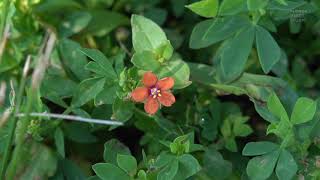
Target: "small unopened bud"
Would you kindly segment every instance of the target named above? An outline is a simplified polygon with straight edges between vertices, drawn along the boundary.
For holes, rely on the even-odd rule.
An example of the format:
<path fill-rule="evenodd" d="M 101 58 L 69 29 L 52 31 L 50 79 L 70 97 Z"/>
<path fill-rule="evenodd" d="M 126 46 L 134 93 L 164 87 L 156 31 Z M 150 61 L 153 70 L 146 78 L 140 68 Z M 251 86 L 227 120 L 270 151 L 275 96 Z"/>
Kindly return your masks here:
<path fill-rule="evenodd" d="M 5 82 L 1 82 L 0 87 L 0 105 L 1 107 L 4 103 L 6 95 L 6 83 Z"/>
<path fill-rule="evenodd" d="M 30 67 L 31 57 L 32 56 L 28 55 L 26 61 L 26 62 L 24 66 L 23 73 L 23 77 L 26 77 L 28 73 Z"/>

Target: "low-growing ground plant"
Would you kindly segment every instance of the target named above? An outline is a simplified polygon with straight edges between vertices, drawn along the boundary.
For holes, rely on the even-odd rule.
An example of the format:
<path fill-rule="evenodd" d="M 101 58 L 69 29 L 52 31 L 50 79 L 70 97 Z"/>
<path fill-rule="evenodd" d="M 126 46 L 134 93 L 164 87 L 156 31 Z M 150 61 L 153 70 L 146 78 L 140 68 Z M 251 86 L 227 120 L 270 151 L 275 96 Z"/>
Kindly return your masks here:
<path fill-rule="evenodd" d="M 290 180 L 296 179 L 320 180 L 320 83 L 320 1 L 316 0 L 1 0 L 0 8 L 0 180 L 169 180 L 265 180 L 269 179 Z"/>

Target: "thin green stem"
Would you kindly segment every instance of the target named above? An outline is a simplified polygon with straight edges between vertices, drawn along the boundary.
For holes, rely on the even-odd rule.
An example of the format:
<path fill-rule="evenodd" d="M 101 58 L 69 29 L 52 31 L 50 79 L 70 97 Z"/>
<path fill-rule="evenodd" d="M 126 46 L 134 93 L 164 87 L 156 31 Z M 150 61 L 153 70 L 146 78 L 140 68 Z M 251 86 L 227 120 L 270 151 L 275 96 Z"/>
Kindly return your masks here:
<path fill-rule="evenodd" d="M 3 159 L 1 164 L 0 179 L 0 180 L 4 179 L 7 166 L 7 161 L 9 160 L 10 152 L 11 147 L 15 131 L 18 118 L 14 115 L 17 114 L 19 111 L 19 109 L 21 105 L 23 95 L 26 82 L 26 77 L 22 76 L 20 83 L 19 89 L 17 97 L 17 101 L 14 108 L 13 112 L 9 120 L 9 124 L 11 122 L 13 123 L 10 124 L 8 137 L 5 145 L 5 149 Z"/>
<path fill-rule="evenodd" d="M 9 4 L 9 1 L 11 0 L 4 0 L 3 2 L 3 6 L 2 13 L 3 13 L 1 17 L 0 26 L 0 41 L 1 41 L 3 37 L 4 31 L 6 25 L 6 21 L 9 7 L 10 2 Z"/>
<path fill-rule="evenodd" d="M 25 139 L 25 136 L 28 129 L 29 122 L 29 114 L 31 111 L 34 98 L 34 93 L 31 91 L 34 89 L 30 88 L 28 94 L 28 96 L 26 108 L 25 110 L 26 116 L 22 117 L 20 121 L 19 132 L 17 135 L 17 139 L 16 146 L 14 150 L 11 162 L 9 168 L 8 166 L 7 179 L 14 179 L 15 173 L 16 175 L 16 170 L 17 164 L 20 158 L 20 157 L 23 147 Z"/>

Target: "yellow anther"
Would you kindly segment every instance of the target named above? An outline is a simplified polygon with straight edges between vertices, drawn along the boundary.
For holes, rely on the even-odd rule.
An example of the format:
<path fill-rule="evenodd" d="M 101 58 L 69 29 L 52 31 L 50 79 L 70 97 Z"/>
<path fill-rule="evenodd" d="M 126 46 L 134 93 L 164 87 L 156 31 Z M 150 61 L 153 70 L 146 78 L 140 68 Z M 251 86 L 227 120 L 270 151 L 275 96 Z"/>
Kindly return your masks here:
<path fill-rule="evenodd" d="M 160 93 L 160 90 L 157 90 L 158 93 Z"/>
<path fill-rule="evenodd" d="M 158 96 L 160 97 L 161 95 L 159 92 Z"/>

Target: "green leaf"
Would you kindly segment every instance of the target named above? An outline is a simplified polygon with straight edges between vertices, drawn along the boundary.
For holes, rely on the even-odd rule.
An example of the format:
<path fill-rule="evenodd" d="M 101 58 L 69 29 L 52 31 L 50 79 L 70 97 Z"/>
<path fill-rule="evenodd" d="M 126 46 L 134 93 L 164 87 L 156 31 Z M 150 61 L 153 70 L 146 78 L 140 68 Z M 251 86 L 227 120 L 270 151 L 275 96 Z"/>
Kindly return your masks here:
<path fill-rule="evenodd" d="M 105 57 L 103 53 L 96 49 L 93 49 L 81 48 L 80 51 L 87 56 L 93 60 L 97 63 L 98 63 L 99 67 L 103 73 L 106 77 L 109 77 L 113 79 L 117 78 L 117 75 L 113 68 L 113 67 L 110 61 Z"/>
<path fill-rule="evenodd" d="M 226 138 L 232 136 L 232 130 L 231 125 L 232 127 L 230 120 L 230 118 L 229 117 L 233 117 L 231 116 L 228 117 L 228 118 L 223 121 L 223 123 L 221 127 L 221 131 L 222 135 Z"/>
<path fill-rule="evenodd" d="M 272 152 L 279 148 L 279 145 L 276 144 L 271 142 L 265 141 L 262 141 L 258 142 L 251 142 L 246 144 L 242 152 L 242 155 L 247 156 L 254 156 L 261 155 Z"/>
<path fill-rule="evenodd" d="M 86 176 L 83 171 L 77 164 L 72 161 L 67 159 L 62 159 L 64 160 L 59 161 L 59 167 L 61 167 L 63 172 L 64 178 L 65 176 L 65 180 L 75 180 L 73 179 L 80 180 L 86 180 Z"/>
<path fill-rule="evenodd" d="M 285 119 L 289 120 L 289 118 L 285 109 L 280 101 L 278 97 L 275 93 L 272 93 L 269 97 L 267 101 L 268 110 L 278 118 L 281 119 L 281 117 L 285 118 Z"/>
<path fill-rule="evenodd" d="M 287 5 L 287 4 L 286 0 L 276 0 L 277 2 L 283 5 Z"/>
<path fill-rule="evenodd" d="M 162 152 L 161 152 L 159 156 L 156 159 L 154 164 L 152 165 L 157 168 L 161 168 L 165 166 L 171 162 L 175 160 L 176 156 L 168 152 L 164 151 Z"/>
<path fill-rule="evenodd" d="M 138 174 L 137 177 L 138 175 L 137 180 L 148 180 L 147 177 L 147 175 L 145 171 L 143 170 L 139 170 Z"/>
<path fill-rule="evenodd" d="M 71 80 L 66 77 L 59 74 L 52 73 L 48 72 L 45 76 L 41 85 L 40 92 L 41 90 L 41 95 L 47 97 L 53 95 L 57 95 L 55 96 L 59 97 L 63 98 L 72 96 L 77 87 L 77 83 Z M 68 84 L 68 86 L 65 86 L 65 84 Z M 65 88 L 60 88 L 63 87 Z"/>
<path fill-rule="evenodd" d="M 278 0 L 274 1 L 270 1 L 269 6 L 268 4 L 268 9 L 273 10 L 286 11 L 290 11 L 295 9 L 306 4 L 308 2 L 304 1 L 286 1 L 286 3 L 279 3 L 280 1 L 285 2 L 285 0 Z"/>
<path fill-rule="evenodd" d="M 82 143 L 90 143 L 97 142 L 97 138 L 93 135 L 90 133 L 90 129 L 89 124 L 85 124 L 78 122 L 71 122 L 73 123 L 68 123 L 64 124 L 64 130 L 65 136 L 75 142 Z"/>
<path fill-rule="evenodd" d="M 248 163 L 246 171 L 250 179 L 260 180 L 264 180 L 271 176 L 275 166 L 280 153 L 280 150 L 276 150 L 267 154 L 264 154 L 264 155 L 252 158 Z"/>
<path fill-rule="evenodd" d="M 287 119 L 283 117 L 281 117 L 280 122 L 273 123 L 268 126 L 267 130 L 267 134 L 272 133 L 273 133 L 280 137 L 284 139 L 285 138 L 289 135 L 290 135 L 292 129 L 292 125 L 290 121 Z"/>
<path fill-rule="evenodd" d="M 188 153 L 190 149 L 190 140 L 188 139 L 188 135 L 182 135 L 184 136 L 180 136 L 175 139 L 174 140 L 171 144 L 170 142 L 170 151 L 174 154 L 181 155 L 185 153 Z"/>
<path fill-rule="evenodd" d="M 115 166 L 117 163 L 117 157 L 119 154 L 122 155 L 129 155 L 131 154 L 129 148 L 127 147 L 122 143 L 118 140 L 116 139 L 112 139 L 108 141 L 104 144 L 104 151 L 103 155 L 104 159 L 105 162 L 114 164 Z"/>
<path fill-rule="evenodd" d="M 70 71 L 76 76 L 79 81 L 83 80 L 89 77 L 90 73 L 84 69 L 88 61 L 87 62 L 86 56 L 80 52 L 76 50 L 81 47 L 77 42 L 67 39 L 63 39 L 58 45 L 58 51 L 60 55 L 62 63 L 66 69 Z"/>
<path fill-rule="evenodd" d="M 223 0 L 219 10 L 219 15 L 223 16 L 228 15 L 234 15 L 244 11 L 246 11 L 247 7 L 247 0 Z"/>
<path fill-rule="evenodd" d="M 132 63 L 137 67 L 143 70 L 148 71 L 152 71 L 154 72 L 159 69 L 161 65 L 159 61 L 156 59 L 155 54 L 151 51 L 141 51 L 143 52 L 138 52 L 134 54 L 131 60 Z"/>
<path fill-rule="evenodd" d="M 136 15 L 132 15 L 131 19 L 132 33 L 132 41 L 135 52 L 150 51 L 152 51 L 158 48 L 167 41 L 167 38 L 165 34 L 162 30 L 157 24 L 150 20 L 142 16 Z"/>
<path fill-rule="evenodd" d="M 177 173 L 174 179 L 186 179 L 194 175 L 198 172 L 200 171 L 201 167 L 197 159 L 192 156 L 193 155 L 187 154 L 181 155 L 183 156 L 178 157 L 179 164 L 179 168 Z"/>
<path fill-rule="evenodd" d="M 247 5 L 249 10 L 251 11 L 260 10 L 258 9 L 263 9 L 268 5 L 269 1 L 270 0 L 247 0 Z"/>
<path fill-rule="evenodd" d="M 117 157 L 117 163 L 120 168 L 127 172 L 130 176 L 134 176 L 136 174 L 137 170 L 137 162 L 135 158 L 136 157 L 134 157 L 130 155 L 126 155 L 118 154 Z"/>
<path fill-rule="evenodd" d="M 193 30 L 190 38 L 189 47 L 193 49 L 197 49 L 206 47 L 213 44 L 228 38 L 240 29 L 245 26 L 248 25 L 248 21 L 246 19 L 239 17 L 225 17 L 223 18 L 218 18 L 206 20 L 199 23 L 195 26 Z"/>
<path fill-rule="evenodd" d="M 78 87 L 74 95 L 71 103 L 73 107 L 79 107 L 83 105 L 89 101 L 96 97 L 97 94 L 101 92 L 104 86 L 106 80 L 107 79 L 98 77 L 99 78 L 93 78 L 87 79 L 81 82 Z"/>
<path fill-rule="evenodd" d="M 237 152 L 238 150 L 237 144 L 234 138 L 235 137 L 229 137 L 225 139 L 225 145 L 226 149 L 227 149 L 232 152 Z"/>
<path fill-rule="evenodd" d="M 58 0 L 54 1 L 46 0 L 45 1 L 41 1 L 41 3 L 38 3 L 34 8 L 33 6 L 33 11 L 37 12 L 38 13 L 51 13 L 57 11 L 61 11 L 61 9 L 68 10 L 72 9 L 76 9 L 81 8 L 81 6 L 77 1 L 71 0 L 70 1 Z"/>
<path fill-rule="evenodd" d="M 196 2 L 186 6 L 188 8 L 194 12 L 195 13 L 201 16 L 209 18 L 211 17 L 215 17 L 217 14 L 219 5 L 219 1 L 217 0 L 200 0 L 202 1 Z"/>
<path fill-rule="evenodd" d="M 80 12 L 75 12 L 67 16 L 65 20 L 60 24 L 59 31 L 59 35 L 61 35 L 63 37 L 68 37 L 74 34 L 78 33 L 86 27 L 89 23 L 92 17 L 90 13 L 86 12 L 78 11 Z"/>
<path fill-rule="evenodd" d="M 157 58 L 157 60 L 161 63 L 165 62 L 165 61 L 170 59 L 172 57 L 174 50 L 174 49 L 171 44 L 169 40 L 167 40 L 167 42 L 163 44 L 158 48 L 155 50 L 155 54 Z"/>
<path fill-rule="evenodd" d="M 135 107 L 133 103 L 130 101 L 124 101 L 118 98 L 117 98 L 114 103 L 113 106 L 113 118 L 119 121 L 120 121 L 124 122 L 128 120 L 132 117 L 134 108 Z"/>
<path fill-rule="evenodd" d="M 254 30 L 253 26 L 248 28 L 244 29 L 239 33 L 232 39 L 226 43 L 223 47 L 223 51 L 221 57 L 221 65 L 222 71 L 227 78 L 229 79 L 233 79 L 239 76 L 242 72 L 243 71 L 252 48 L 254 36 Z"/>
<path fill-rule="evenodd" d="M 279 180 L 288 180 L 293 179 L 294 175 L 295 176 L 298 169 L 298 167 L 295 160 L 291 154 L 291 153 L 284 149 L 281 152 L 276 168 L 276 173 Z"/>
<path fill-rule="evenodd" d="M 117 97 L 117 92 L 119 89 L 119 87 L 117 83 L 112 83 L 114 82 L 108 84 L 108 82 L 106 82 L 104 86 L 102 91 L 98 94 L 97 95 L 94 100 L 95 101 L 95 105 L 98 106 L 104 104 L 113 104 Z"/>
<path fill-rule="evenodd" d="M 228 161 L 224 159 L 223 158 L 223 157 L 215 148 L 211 147 L 209 147 L 206 151 L 203 158 L 203 162 L 204 166 L 203 168 L 204 170 L 208 175 L 212 179 L 220 179 L 222 180 L 227 178 L 231 175 L 232 171 L 232 164 Z"/>
<path fill-rule="evenodd" d="M 25 144 L 24 148 L 22 152 L 24 157 L 21 157 L 24 159 L 18 159 L 18 167 L 17 171 L 20 174 L 16 174 L 15 178 L 24 179 L 37 179 L 35 178 L 45 179 L 55 173 L 57 168 L 57 158 L 55 154 L 51 149 L 46 146 L 42 144 L 36 143 L 31 141 L 32 144 Z"/>
<path fill-rule="evenodd" d="M 253 132 L 252 128 L 249 125 L 245 124 L 234 124 L 234 129 L 233 127 L 234 135 L 236 136 L 245 137 L 249 135 Z"/>
<path fill-rule="evenodd" d="M 174 178 L 178 171 L 179 165 L 179 161 L 176 159 L 173 160 L 162 169 L 159 173 L 157 177 L 157 180 L 174 180 Z"/>
<path fill-rule="evenodd" d="M 114 11 L 102 10 L 94 10 L 89 13 L 92 15 L 92 19 L 89 24 L 86 30 L 86 34 L 87 33 L 98 36 L 103 36 L 107 34 L 116 28 L 120 26 L 127 25 L 129 24 L 129 19 L 125 16 L 124 15 Z"/>
<path fill-rule="evenodd" d="M 106 163 L 98 163 L 94 165 L 93 164 L 93 169 L 97 176 L 103 180 L 130 180 L 130 176 L 127 174 L 122 170 L 116 166 L 112 164 Z"/>
<path fill-rule="evenodd" d="M 291 122 L 294 124 L 299 124 L 307 122 L 311 120 L 312 120 L 313 117 L 316 111 L 317 106 L 316 102 L 311 99 L 303 97 L 298 99 L 294 107 L 293 111 L 291 115 Z"/>
<path fill-rule="evenodd" d="M 65 157 L 65 152 L 64 137 L 63 131 L 59 128 L 58 127 L 55 131 L 54 137 L 55 141 L 56 149 L 57 147 L 57 151 L 64 159 Z"/>
<path fill-rule="evenodd" d="M 163 66 L 157 74 L 158 74 L 160 78 L 169 77 L 170 77 L 174 78 L 175 82 L 174 87 L 176 89 L 181 89 L 186 87 L 190 85 L 191 83 L 191 81 L 189 81 L 190 71 L 188 64 L 183 61 L 176 53 L 170 60 L 168 63 Z"/>
<path fill-rule="evenodd" d="M 263 71 L 267 74 L 280 59 L 281 55 L 281 50 L 277 43 L 273 38 L 271 34 L 261 26 L 257 26 L 256 29 L 256 44 L 259 58 Z"/>
<path fill-rule="evenodd" d="M 155 8 L 152 7 L 147 9 L 146 10 L 144 13 L 144 16 L 149 19 L 153 21 L 159 25 L 161 26 L 166 20 L 168 14 L 168 10 L 163 8 Z"/>

